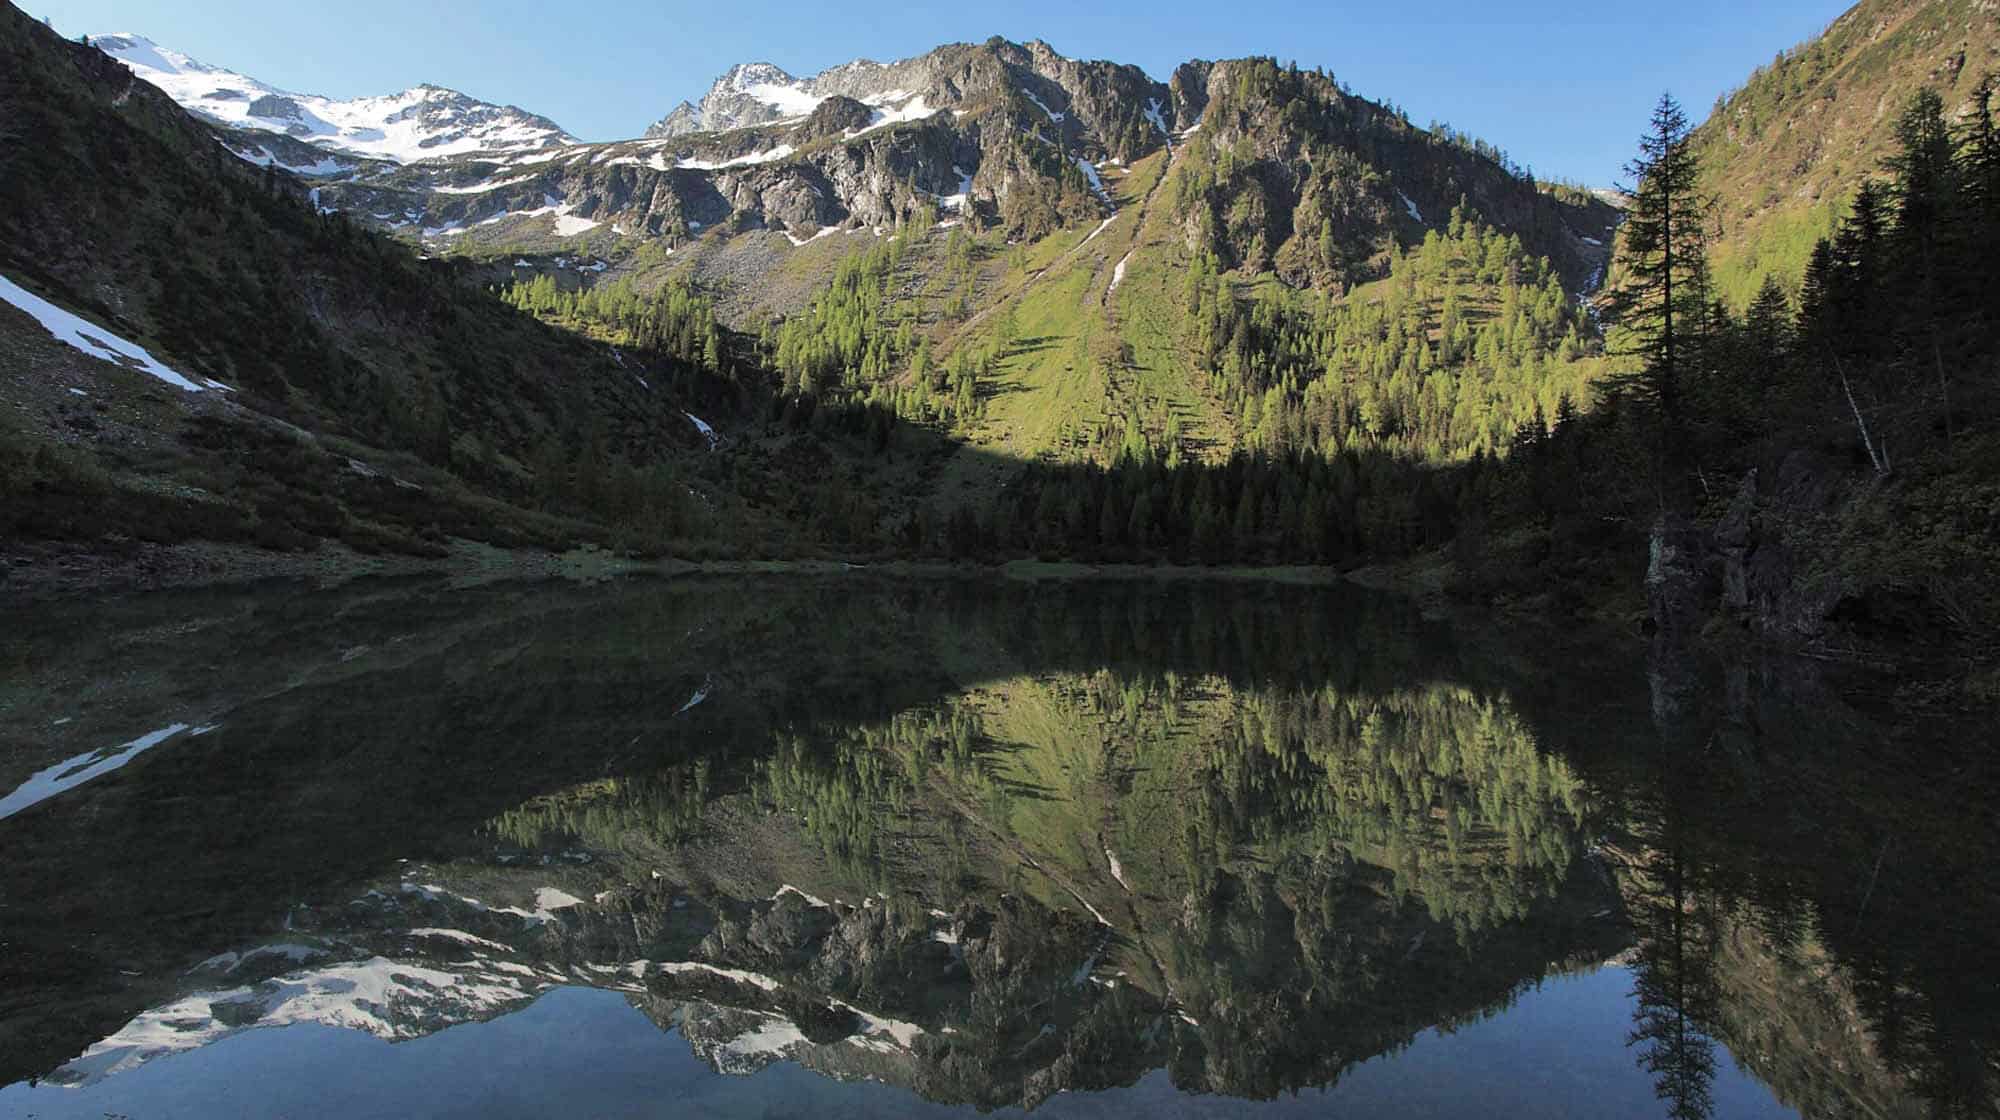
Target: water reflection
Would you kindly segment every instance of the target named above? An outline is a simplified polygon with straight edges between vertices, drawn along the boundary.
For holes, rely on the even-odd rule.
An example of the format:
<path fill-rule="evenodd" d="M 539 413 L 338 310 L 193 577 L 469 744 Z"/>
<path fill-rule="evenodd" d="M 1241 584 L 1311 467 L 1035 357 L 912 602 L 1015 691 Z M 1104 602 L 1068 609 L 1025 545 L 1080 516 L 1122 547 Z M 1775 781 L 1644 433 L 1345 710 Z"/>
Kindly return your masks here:
<path fill-rule="evenodd" d="M 0 1076 L 90 1088 L 256 1028 L 329 1023 L 392 1040 L 425 1039 L 454 1024 L 514 1018 L 552 989 L 612 990 L 722 1073 L 749 1074 L 782 1062 L 982 1109 L 1043 1104 L 1058 1093 L 1148 1085 L 1257 1101 L 1330 1086 L 1418 1039 L 1494 1019 L 1541 983 L 1629 968 L 1629 1067 L 1673 1117 L 1715 1115 L 1739 1064 L 1804 1115 L 1991 1114 L 1996 1048 L 1990 767 L 1952 728 L 1906 727 L 1838 701 L 1839 690 L 1796 666 L 1667 666 L 1637 650 L 1449 628 L 1382 598 L 1323 588 L 1130 584 L 1029 587 L 843 579 L 452 590 L 426 583 L 184 596 L 28 610 L 0 653 L 0 788 L 27 787 L 148 727 L 200 726 L 0 820 Z"/>

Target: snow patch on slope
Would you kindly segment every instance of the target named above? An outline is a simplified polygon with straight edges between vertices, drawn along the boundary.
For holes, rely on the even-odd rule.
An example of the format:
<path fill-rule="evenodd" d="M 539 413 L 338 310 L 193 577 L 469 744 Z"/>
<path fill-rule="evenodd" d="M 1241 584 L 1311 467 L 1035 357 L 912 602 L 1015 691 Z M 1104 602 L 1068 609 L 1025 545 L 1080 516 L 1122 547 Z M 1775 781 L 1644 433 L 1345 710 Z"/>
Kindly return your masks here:
<path fill-rule="evenodd" d="M 352 170 L 354 165 L 329 154 L 311 164 L 291 164 L 279 159 L 267 150 L 260 147 L 251 152 L 230 148 L 231 153 L 257 167 L 275 167 L 303 177 L 326 177 Z"/>
<path fill-rule="evenodd" d="M 898 109 L 875 109 L 871 114 L 869 125 L 848 131 L 847 137 L 851 139 L 890 125 L 911 121 L 926 119 L 935 112 L 920 95 Z"/>
<path fill-rule="evenodd" d="M 807 244 L 838 232 L 839 226 L 824 226 L 808 237 L 801 238 L 792 233 L 787 229 L 782 233 L 794 247 L 801 247 Z M 711 435 L 700 421 L 696 421 L 698 425 L 703 426 L 705 435 Z"/>
<path fill-rule="evenodd" d="M 0 275 L 0 299 L 32 316 L 58 340 L 93 357 L 141 371 L 186 391 L 199 391 L 220 386 L 215 382 L 198 383 L 164 364 L 137 345 L 57 306 L 21 288 L 5 277 Z"/>
<path fill-rule="evenodd" d="M 21 785 L 0 800 L 0 819 L 4 819 L 41 802 L 124 766 L 139 755 L 188 729 L 188 725 L 176 723 L 110 749 L 86 752 L 62 761 L 32 775 Z"/>
<path fill-rule="evenodd" d="M 1104 184 L 1098 168 L 1084 157 L 1076 157 L 1074 161 L 1088 182 L 1092 191 L 1102 199 L 1109 203 L 1109 197 L 1105 190 Z"/>
<path fill-rule="evenodd" d="M 430 188 L 433 193 L 446 194 L 472 194 L 485 193 L 505 187 L 533 181 L 537 176 L 526 175 L 502 180 L 489 180 L 465 186 L 439 186 Z"/>
<path fill-rule="evenodd" d="M 973 174 L 954 164 L 953 170 L 959 177 L 956 193 L 937 196 L 938 203 L 948 210 L 963 212 L 969 200 L 973 182 Z"/>
<path fill-rule="evenodd" d="M 193 1050 L 248 1029 L 311 1023 L 362 1030 L 391 1042 L 431 1033 L 425 1022 L 442 1016 L 460 1019 L 487 1018 L 531 1001 L 547 983 L 512 983 L 376 958 L 291 974 L 249 987 L 197 993 L 143 1013 L 57 1071 L 51 1080 L 68 1085 L 88 1084 L 163 1056 Z M 228 1023 L 217 1017 L 217 1007 L 229 1010 Z"/>
<path fill-rule="evenodd" d="M 708 442 L 712 450 L 719 442 L 720 436 L 711 425 L 691 413 L 683 412 Z M 705 688 L 688 706 L 699 702 L 706 694 Z"/>
<path fill-rule="evenodd" d="M 711 171 L 739 166 L 760 164 L 783 159 L 791 155 L 795 149 L 790 145 L 781 145 L 764 152 L 753 153 L 718 162 L 696 159 L 682 159 L 677 161 L 677 166 L 684 169 Z"/>
<path fill-rule="evenodd" d="M 537 889 L 535 898 L 536 906 L 535 915 L 546 919 L 554 917 L 554 911 L 581 905 L 583 900 L 554 887 L 545 886 Z"/>

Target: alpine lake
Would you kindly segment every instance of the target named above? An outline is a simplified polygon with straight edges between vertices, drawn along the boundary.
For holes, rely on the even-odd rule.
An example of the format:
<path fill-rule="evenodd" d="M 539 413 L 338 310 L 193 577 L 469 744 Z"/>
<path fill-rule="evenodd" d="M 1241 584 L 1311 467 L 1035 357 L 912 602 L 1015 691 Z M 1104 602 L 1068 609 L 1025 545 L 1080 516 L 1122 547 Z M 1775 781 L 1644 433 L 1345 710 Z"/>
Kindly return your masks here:
<path fill-rule="evenodd" d="M 776 1116 L 1908 1117 L 2000 1115 L 2000 772 L 1986 728 L 1909 716 L 1836 665 L 1772 656 L 1709 660 L 1652 650 L 1635 638 L 1440 620 L 1382 592 L 1270 582 L 896 579 L 865 573 L 459 586 L 431 580 L 264 586 L 5 605 L 0 634 L 0 1117 L 713 1117 Z"/>

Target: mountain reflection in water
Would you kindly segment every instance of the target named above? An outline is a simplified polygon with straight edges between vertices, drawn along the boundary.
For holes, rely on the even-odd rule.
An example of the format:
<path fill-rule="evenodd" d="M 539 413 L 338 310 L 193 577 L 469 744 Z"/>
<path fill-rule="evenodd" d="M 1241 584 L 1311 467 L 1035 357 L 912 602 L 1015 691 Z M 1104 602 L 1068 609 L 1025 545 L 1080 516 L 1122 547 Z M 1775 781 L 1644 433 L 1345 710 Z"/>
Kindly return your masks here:
<path fill-rule="evenodd" d="M 96 1109 L 131 1078 L 260 1113 L 239 1086 L 309 1052 L 389 1086 L 418 1054 L 487 1054 L 486 1078 L 568 1079 L 562 1055 L 634 1053 L 631 1110 L 694 1075 L 753 1074 L 755 1111 L 1032 1107 L 1118 1113 L 1343 1094 L 1349 1108 L 1403 1110 L 1390 1086 L 1448 1077 L 1469 1116 L 1509 1100 L 1587 1115 L 1634 1096 L 1661 1115 L 1993 1115 L 1996 1105 L 1992 762 L 1958 729 L 1901 725 L 1851 703 L 1811 665 L 1679 665 L 1634 648 L 1448 626 L 1355 590 L 1243 584 L 892 582 L 860 577 L 448 588 L 427 582 L 159 595 L 107 604 L 23 606 L 0 648 L 0 792 L 61 786 L 0 820 L 0 1084 L 0 1114 Z M 145 732 L 192 727 L 82 781 L 62 782 Z M 681 1036 L 676 1058 L 630 1036 L 635 1015 Z M 713 1097 L 715 1115 L 751 1109 L 753 1098 Z M 368 1036 L 420 1047 L 356 1050 Z"/>

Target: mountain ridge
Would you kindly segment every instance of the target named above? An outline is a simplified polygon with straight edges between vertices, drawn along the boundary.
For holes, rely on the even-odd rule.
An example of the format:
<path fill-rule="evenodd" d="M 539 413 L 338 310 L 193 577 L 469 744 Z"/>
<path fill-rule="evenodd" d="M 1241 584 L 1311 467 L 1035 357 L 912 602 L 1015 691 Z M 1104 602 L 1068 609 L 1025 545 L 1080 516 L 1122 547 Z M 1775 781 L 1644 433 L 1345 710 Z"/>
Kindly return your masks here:
<path fill-rule="evenodd" d="M 348 155 L 390 159 L 400 163 L 443 156 L 515 152 L 578 142 L 550 119 L 510 105 L 495 105 L 437 84 L 423 82 L 393 94 L 340 99 L 285 90 L 251 77 L 205 63 L 137 34 L 118 33 L 85 37 L 87 42 L 114 58 L 200 116 L 226 126 L 279 133 Z"/>
<path fill-rule="evenodd" d="M 1820 35 L 1784 50 L 1718 101 L 1691 138 L 1708 190 L 1716 196 L 1721 234 L 1712 252 L 1717 287 L 1731 305 L 1745 306 L 1767 276 L 1795 292 L 1814 241 L 1832 234 L 1861 180 L 1883 174 L 1882 160 L 1893 150 L 1895 121 L 1919 88 L 1937 89 L 1950 117 L 1963 119 L 1979 81 L 2000 73 L 2000 8 L 1980 0 L 1863 0 L 1834 19 Z"/>

